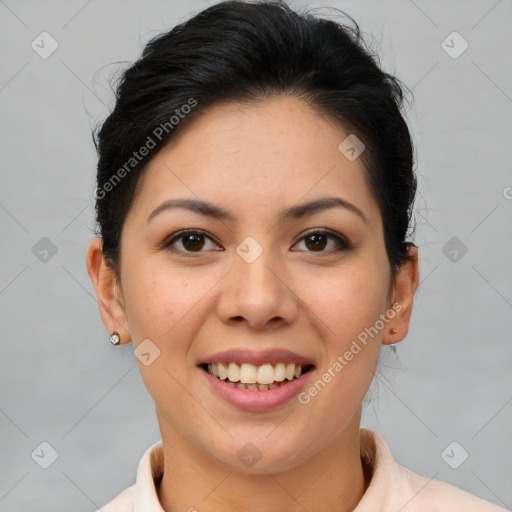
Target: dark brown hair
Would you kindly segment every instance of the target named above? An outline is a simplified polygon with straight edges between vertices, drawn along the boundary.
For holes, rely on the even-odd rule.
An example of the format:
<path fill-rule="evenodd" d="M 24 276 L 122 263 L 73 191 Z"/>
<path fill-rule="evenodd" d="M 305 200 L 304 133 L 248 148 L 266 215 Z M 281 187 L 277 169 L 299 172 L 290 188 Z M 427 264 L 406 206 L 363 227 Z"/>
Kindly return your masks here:
<path fill-rule="evenodd" d="M 403 84 L 395 77 L 381 70 L 377 58 L 367 50 L 356 22 L 346 14 L 347 24 L 295 11 L 281 1 L 225 1 L 209 7 L 185 22 L 151 40 L 144 49 L 141 57 L 123 73 L 117 87 L 115 107 L 94 137 L 98 155 L 96 203 L 98 234 L 103 240 L 103 255 L 119 277 L 121 232 L 138 184 L 149 161 L 166 142 L 190 123 L 196 116 L 216 103 L 227 101 L 249 102 L 283 94 L 304 99 L 318 112 L 330 117 L 363 141 L 366 149 L 361 156 L 365 169 L 365 176 L 381 211 L 385 242 L 392 278 L 409 257 L 406 238 L 411 218 L 417 183 L 414 171 L 413 146 L 408 128 L 401 111 L 404 101 Z"/>

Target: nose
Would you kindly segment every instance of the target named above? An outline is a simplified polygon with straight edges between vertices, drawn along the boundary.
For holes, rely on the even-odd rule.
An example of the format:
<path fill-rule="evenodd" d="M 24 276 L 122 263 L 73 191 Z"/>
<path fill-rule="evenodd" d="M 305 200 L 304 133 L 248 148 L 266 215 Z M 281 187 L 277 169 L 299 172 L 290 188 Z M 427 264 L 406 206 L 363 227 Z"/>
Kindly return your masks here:
<path fill-rule="evenodd" d="M 244 323 L 251 328 L 257 330 L 274 329 L 293 323 L 298 317 L 300 306 L 300 301 L 294 293 L 290 275 L 286 270 L 284 263 L 279 263 L 269 250 L 263 250 L 256 260 L 249 263 L 237 254 L 234 255 L 233 267 L 222 281 L 217 313 L 223 322 L 231 325 Z"/>

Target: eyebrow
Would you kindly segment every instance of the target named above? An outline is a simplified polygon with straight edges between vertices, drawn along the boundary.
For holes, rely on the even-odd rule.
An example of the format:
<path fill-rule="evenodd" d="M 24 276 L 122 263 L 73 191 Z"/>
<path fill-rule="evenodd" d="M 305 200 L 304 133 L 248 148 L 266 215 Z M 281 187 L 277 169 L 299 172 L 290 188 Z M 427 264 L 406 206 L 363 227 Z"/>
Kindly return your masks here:
<path fill-rule="evenodd" d="M 334 207 L 341 207 L 347 209 L 361 218 L 366 225 L 368 220 L 362 211 L 352 203 L 340 197 L 325 197 L 291 207 L 280 213 L 279 222 L 284 223 L 288 222 Z M 223 221 L 234 221 L 235 217 L 231 212 L 211 203 L 200 200 L 183 198 L 181 199 L 170 199 L 165 201 L 152 211 L 146 220 L 147 224 L 155 217 L 165 211 L 178 208 L 184 208 L 199 214 Z"/>

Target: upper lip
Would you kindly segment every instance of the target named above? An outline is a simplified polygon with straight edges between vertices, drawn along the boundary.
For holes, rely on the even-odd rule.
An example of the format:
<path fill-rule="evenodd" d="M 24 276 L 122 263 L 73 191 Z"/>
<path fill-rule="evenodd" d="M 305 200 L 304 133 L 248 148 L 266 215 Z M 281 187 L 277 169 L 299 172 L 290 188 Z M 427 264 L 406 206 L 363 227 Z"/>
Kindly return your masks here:
<path fill-rule="evenodd" d="M 288 350 L 282 349 L 268 349 L 257 351 L 246 349 L 231 349 L 213 354 L 206 357 L 198 363 L 198 366 L 210 363 L 223 363 L 227 362 L 244 363 L 249 363 L 255 365 L 262 365 L 266 363 L 274 364 L 281 363 L 294 363 L 297 365 L 314 365 L 313 360 L 309 358 Z"/>

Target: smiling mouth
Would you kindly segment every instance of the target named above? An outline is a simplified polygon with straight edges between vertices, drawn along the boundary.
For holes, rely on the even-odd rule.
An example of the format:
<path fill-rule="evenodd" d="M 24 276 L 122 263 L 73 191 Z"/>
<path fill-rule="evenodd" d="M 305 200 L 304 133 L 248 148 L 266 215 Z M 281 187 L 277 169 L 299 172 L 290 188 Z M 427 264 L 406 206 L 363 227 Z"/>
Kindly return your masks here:
<path fill-rule="evenodd" d="M 252 391 L 264 391 L 276 389 L 292 381 L 297 379 L 314 368 L 314 365 L 299 365 L 292 363 L 284 363 L 256 365 L 248 363 L 222 362 L 217 363 L 206 363 L 199 366 L 205 371 L 232 386 L 242 389 Z"/>

